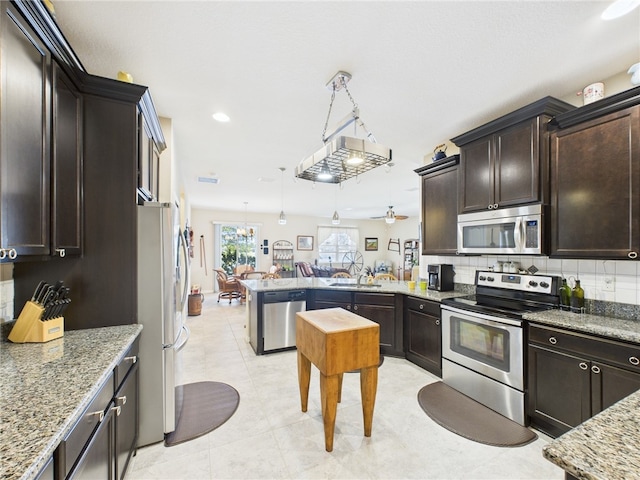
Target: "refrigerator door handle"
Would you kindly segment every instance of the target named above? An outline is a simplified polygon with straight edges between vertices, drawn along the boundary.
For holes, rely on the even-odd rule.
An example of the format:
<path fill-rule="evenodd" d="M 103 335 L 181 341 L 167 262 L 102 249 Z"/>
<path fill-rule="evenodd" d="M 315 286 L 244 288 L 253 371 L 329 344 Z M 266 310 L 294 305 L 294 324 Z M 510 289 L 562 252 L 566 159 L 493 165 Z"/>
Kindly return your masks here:
<path fill-rule="evenodd" d="M 184 279 L 182 296 L 180 306 L 180 311 L 183 311 L 185 305 L 186 305 L 188 294 L 189 288 L 188 281 L 189 283 L 190 273 L 189 256 L 188 247 L 184 235 L 180 232 L 179 237 L 180 241 L 179 242 L 184 257 L 185 279 Z M 180 268 L 179 263 L 176 268 Z"/>
<path fill-rule="evenodd" d="M 183 337 L 182 333 L 184 333 L 184 340 L 177 342 L 175 348 L 176 352 L 180 351 L 185 347 L 189 340 L 190 336 L 190 329 L 185 325 L 183 325 L 180 337 Z"/>

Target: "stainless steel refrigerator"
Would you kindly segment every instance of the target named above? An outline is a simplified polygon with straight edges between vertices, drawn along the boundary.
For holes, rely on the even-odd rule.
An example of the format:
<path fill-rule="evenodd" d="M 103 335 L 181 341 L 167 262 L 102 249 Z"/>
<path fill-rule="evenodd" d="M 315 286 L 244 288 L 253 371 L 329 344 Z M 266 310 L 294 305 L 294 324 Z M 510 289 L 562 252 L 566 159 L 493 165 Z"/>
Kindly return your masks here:
<path fill-rule="evenodd" d="M 140 343 L 140 384 L 139 405 L 140 425 L 138 447 L 162 441 L 167 433 L 174 431 L 183 400 L 176 397 L 176 386 L 181 384 L 181 351 L 189 339 L 189 331 L 185 324 L 189 274 L 189 264 L 186 241 L 180 229 L 177 207 L 170 203 L 146 202 L 137 208 L 138 228 L 138 263 L 137 267 L 138 309 L 138 323 L 143 325 Z"/>

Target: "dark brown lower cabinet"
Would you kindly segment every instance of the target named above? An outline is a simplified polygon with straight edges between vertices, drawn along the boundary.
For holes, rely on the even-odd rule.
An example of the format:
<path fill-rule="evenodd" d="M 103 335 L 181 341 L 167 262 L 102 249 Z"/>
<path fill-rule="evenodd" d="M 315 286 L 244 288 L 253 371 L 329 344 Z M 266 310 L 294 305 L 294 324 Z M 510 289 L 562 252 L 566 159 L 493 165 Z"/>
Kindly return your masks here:
<path fill-rule="evenodd" d="M 441 326 L 440 303 L 408 296 L 405 300 L 405 322 L 404 329 L 405 333 L 406 359 L 440 377 L 442 376 L 441 355 L 442 357 Z"/>
<path fill-rule="evenodd" d="M 531 325 L 529 328 L 527 412 L 532 426 L 554 437 L 561 435 L 640 388 L 640 369 L 637 364 L 640 356 L 640 347 L 629 344 L 558 329 Z"/>
<path fill-rule="evenodd" d="M 402 296 L 391 293 L 325 290 L 312 290 L 312 300 L 307 300 L 307 309 L 343 308 L 379 324 L 380 328 L 380 337 L 381 353 L 393 356 L 404 356 L 402 345 L 402 320 L 400 316 L 402 311 Z"/>
<path fill-rule="evenodd" d="M 130 370 L 125 380 L 117 392 L 114 398 L 115 407 L 121 407 L 116 413 L 114 423 L 115 466 L 116 480 L 123 480 L 131 457 L 135 451 L 137 446 L 139 426 L 139 412 L 138 395 L 139 373 L 137 361 Z"/>

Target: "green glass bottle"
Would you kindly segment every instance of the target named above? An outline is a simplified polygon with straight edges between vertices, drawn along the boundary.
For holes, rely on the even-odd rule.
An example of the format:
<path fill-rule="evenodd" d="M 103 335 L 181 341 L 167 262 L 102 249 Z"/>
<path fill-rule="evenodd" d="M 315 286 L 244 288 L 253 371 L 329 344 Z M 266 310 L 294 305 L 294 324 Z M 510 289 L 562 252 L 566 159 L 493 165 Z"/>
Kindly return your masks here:
<path fill-rule="evenodd" d="M 561 308 L 566 309 L 570 308 L 571 296 L 571 290 L 567 282 L 563 277 L 561 286 L 559 289 Z"/>
<path fill-rule="evenodd" d="M 571 293 L 571 306 L 573 310 L 580 311 L 584 306 L 584 291 L 580 285 L 580 280 L 576 280 L 575 285 Z"/>

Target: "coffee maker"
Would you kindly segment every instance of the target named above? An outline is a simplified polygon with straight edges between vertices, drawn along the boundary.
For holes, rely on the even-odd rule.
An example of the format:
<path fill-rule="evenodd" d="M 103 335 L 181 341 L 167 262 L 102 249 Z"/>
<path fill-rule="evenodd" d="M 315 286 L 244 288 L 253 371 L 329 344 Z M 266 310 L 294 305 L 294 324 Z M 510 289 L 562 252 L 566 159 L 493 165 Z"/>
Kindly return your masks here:
<path fill-rule="evenodd" d="M 450 291 L 454 289 L 454 285 L 453 276 L 454 276 L 453 265 L 449 264 L 435 264 L 427 266 L 428 278 L 428 289 L 438 291 Z"/>

